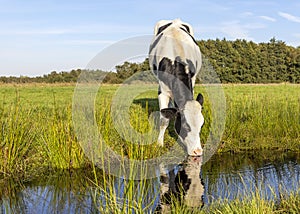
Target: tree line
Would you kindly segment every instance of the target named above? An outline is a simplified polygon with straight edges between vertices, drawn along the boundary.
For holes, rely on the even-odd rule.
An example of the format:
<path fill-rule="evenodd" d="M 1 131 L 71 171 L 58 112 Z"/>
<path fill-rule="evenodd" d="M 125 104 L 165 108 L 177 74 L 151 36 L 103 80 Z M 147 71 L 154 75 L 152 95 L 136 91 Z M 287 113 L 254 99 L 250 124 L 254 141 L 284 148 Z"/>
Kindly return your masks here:
<path fill-rule="evenodd" d="M 296 48 L 291 46 L 286 45 L 283 41 L 272 38 L 269 42 L 263 43 L 255 43 L 252 41 L 241 40 L 229 41 L 225 39 L 207 40 L 201 40 L 197 42 L 204 57 L 204 61 L 210 65 L 210 67 L 214 69 L 222 83 L 277 83 L 281 82 L 300 83 L 300 46 Z M 54 71 L 46 75 L 35 77 L 28 77 L 24 76 L 16 77 L 0 77 L 0 82 L 5 83 L 72 83 L 76 82 L 82 70 L 78 69 L 67 72 L 66 71 L 58 72 Z M 139 71 L 145 71 L 150 69 L 147 58 L 143 62 L 139 63 L 124 62 L 123 64 L 115 66 L 115 72 L 111 71 L 101 71 L 106 76 L 102 82 L 116 84 L 121 83 L 135 73 Z"/>
<path fill-rule="evenodd" d="M 226 39 L 220 40 L 219 39 L 215 40 L 199 41 L 199 45 L 202 52 L 206 57 L 220 78 L 222 83 L 276 83 L 281 82 L 300 83 L 300 47 L 296 48 L 285 44 L 285 42 L 273 38 L 267 43 L 261 43 L 257 44 L 251 41 L 242 40 L 228 41 Z"/>

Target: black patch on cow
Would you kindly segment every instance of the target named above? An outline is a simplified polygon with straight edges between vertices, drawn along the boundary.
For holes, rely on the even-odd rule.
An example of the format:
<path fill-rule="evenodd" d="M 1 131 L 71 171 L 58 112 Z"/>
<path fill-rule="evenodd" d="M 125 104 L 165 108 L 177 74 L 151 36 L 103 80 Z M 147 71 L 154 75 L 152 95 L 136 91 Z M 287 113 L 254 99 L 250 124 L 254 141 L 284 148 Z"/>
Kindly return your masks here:
<path fill-rule="evenodd" d="M 165 57 L 159 62 L 158 70 L 160 71 L 162 71 L 158 73 L 161 74 L 162 74 L 162 72 L 167 72 L 168 73 L 172 74 L 174 73 L 173 71 L 173 67 L 172 62 L 169 58 Z"/>
<path fill-rule="evenodd" d="M 158 95 L 160 95 L 162 93 L 160 85 L 159 84 L 158 91 Z"/>
<path fill-rule="evenodd" d="M 188 59 L 186 60 L 188 65 L 188 66 L 191 77 L 191 78 L 195 76 L 194 75 L 196 74 L 196 67 L 192 61 Z"/>
<path fill-rule="evenodd" d="M 172 119 L 173 118 L 177 115 L 178 111 L 178 109 L 174 108 L 163 108 L 165 109 L 161 109 L 161 112 L 164 117 L 168 119 Z"/>
<path fill-rule="evenodd" d="M 149 53 L 153 52 L 152 51 L 156 46 L 159 42 L 163 35 L 164 34 L 160 34 L 160 35 L 156 37 L 155 41 L 151 44 L 149 49 Z"/>
<path fill-rule="evenodd" d="M 194 37 L 190 34 L 190 32 L 185 29 L 181 27 L 180 28 L 180 29 L 187 33 L 192 39 L 194 43 L 198 46 L 197 42 Z"/>
<path fill-rule="evenodd" d="M 186 66 L 188 66 L 189 65 L 182 61 L 180 57 L 176 57 L 176 58 L 173 64 L 172 61 L 166 57 L 164 57 L 160 62 L 158 68 L 158 79 L 162 81 L 166 85 L 169 87 L 172 92 L 174 96 L 174 101 L 176 105 L 180 108 L 182 108 L 188 100 L 193 100 L 193 92 L 192 81 L 191 79 L 195 72 L 190 72 L 186 73 Z M 195 71 L 195 68 L 191 68 L 194 69 Z"/>
<path fill-rule="evenodd" d="M 197 42 L 193 36 L 189 34 L 192 39 L 193 39 L 194 43 L 198 46 Z"/>
<path fill-rule="evenodd" d="M 152 65 L 153 69 L 153 72 L 156 76 L 157 74 L 157 68 L 156 64 L 154 64 Z M 159 89 L 160 89 L 160 88 L 159 87 Z"/>
<path fill-rule="evenodd" d="M 170 23 L 166 24 L 162 26 L 158 29 L 158 31 L 156 35 L 158 35 L 159 34 L 172 24 L 173 23 Z"/>
<path fill-rule="evenodd" d="M 182 114 L 177 114 L 177 116 L 175 122 L 175 129 L 178 135 L 184 140 L 187 136 L 190 131 L 191 133 L 191 128 L 187 122 L 185 116 Z"/>
<path fill-rule="evenodd" d="M 200 103 L 201 106 L 203 106 L 204 100 L 203 96 L 200 92 L 197 96 L 196 100 Z"/>
<path fill-rule="evenodd" d="M 190 29 L 187 25 L 183 24 L 182 23 L 183 28 L 184 26 L 186 30 L 189 34 L 190 33 Z"/>
<path fill-rule="evenodd" d="M 189 33 L 185 28 L 181 27 L 180 28 L 180 29 L 189 34 Z"/>
<path fill-rule="evenodd" d="M 189 27 L 186 25 L 182 25 L 186 28 L 181 27 L 179 28 L 188 34 L 192 39 L 194 43 L 198 46 L 197 41 L 195 39 L 190 33 Z"/>

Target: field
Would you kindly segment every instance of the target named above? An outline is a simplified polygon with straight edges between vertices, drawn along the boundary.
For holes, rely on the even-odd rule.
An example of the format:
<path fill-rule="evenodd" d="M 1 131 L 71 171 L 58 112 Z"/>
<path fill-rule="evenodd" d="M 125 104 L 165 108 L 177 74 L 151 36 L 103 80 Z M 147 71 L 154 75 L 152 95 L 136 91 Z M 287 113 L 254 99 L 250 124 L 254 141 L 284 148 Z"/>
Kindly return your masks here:
<path fill-rule="evenodd" d="M 30 170 L 45 166 L 55 168 L 79 168 L 88 163 L 85 159 L 74 131 L 72 120 L 72 102 L 75 85 L 34 85 L 0 85 L 0 118 L 1 130 L 0 134 L 2 153 L 0 160 L 2 176 L 18 173 L 27 174 Z M 300 85 L 281 84 L 279 85 L 223 85 L 226 98 L 226 125 L 218 152 L 239 152 L 247 150 L 287 150 L 300 151 Z M 101 87 L 96 99 L 96 110 L 95 115 L 100 133 L 106 142 L 121 154 L 141 159 L 146 159 L 153 156 L 156 149 L 155 143 L 140 147 L 132 146 L 130 142 L 126 142 L 114 128 L 110 114 L 112 101 L 118 86 L 107 85 Z M 150 127 L 148 120 L 150 113 L 158 110 L 156 86 L 152 90 L 142 94 L 133 101 L 130 110 L 130 121 L 124 121 L 124 126 L 131 126 L 141 133 L 148 132 Z M 202 87 L 196 86 L 195 93 L 202 92 L 205 100 L 204 109 L 205 124 L 202 129 L 201 137 L 204 145 L 211 125 L 211 116 L 210 103 Z M 175 143 L 173 127 L 169 127 L 165 142 L 167 148 Z"/>
<path fill-rule="evenodd" d="M 84 154 L 74 130 L 72 115 L 73 96 L 75 85 L 61 85 L 30 84 L 26 85 L 0 85 L 0 141 L 1 145 L 0 168 L 0 179 L 15 178 L 26 181 L 49 170 L 84 168 L 93 170 L 93 164 Z M 300 151 L 300 85 L 288 84 L 268 85 L 223 85 L 226 98 L 226 124 L 222 139 L 217 152 L 238 152 L 262 150 Z M 95 116 L 99 131 L 107 144 L 115 151 L 121 155 L 136 159 L 148 159 L 167 151 L 176 141 L 172 127 L 166 132 L 165 142 L 166 146 L 164 149 L 157 148 L 156 144 L 144 145 L 133 145 L 127 140 L 123 140 L 119 133 L 114 129 L 113 122 L 110 114 L 112 98 L 118 87 L 117 85 L 104 85 L 99 92 L 95 103 L 96 109 Z M 152 126 L 147 120 L 151 112 L 158 110 L 157 91 L 153 90 L 137 96 L 130 106 L 130 121 L 124 121 L 124 126 L 130 125 L 140 133 L 147 133 Z M 209 100 L 202 86 L 196 86 L 195 91 L 203 93 L 205 101 L 203 113 L 206 121 L 201 134 L 205 148 L 205 140 L 209 134 L 212 119 Z M 220 209 L 225 213 L 227 209 L 232 209 L 230 204 Z M 299 198 L 297 194 L 289 200 L 295 200 L 299 202 Z M 150 135 L 148 140 L 153 140 Z"/>

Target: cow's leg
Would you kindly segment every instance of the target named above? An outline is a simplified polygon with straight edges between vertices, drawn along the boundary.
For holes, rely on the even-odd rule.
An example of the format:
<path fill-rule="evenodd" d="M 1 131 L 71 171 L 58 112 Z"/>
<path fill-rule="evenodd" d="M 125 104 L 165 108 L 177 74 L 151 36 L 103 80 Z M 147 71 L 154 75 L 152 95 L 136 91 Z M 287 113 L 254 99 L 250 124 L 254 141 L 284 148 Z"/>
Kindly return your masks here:
<path fill-rule="evenodd" d="M 198 74 L 196 74 L 191 78 L 192 82 L 192 92 L 194 96 L 194 88 L 196 80 L 196 75 Z"/>
<path fill-rule="evenodd" d="M 164 139 L 164 135 L 165 131 L 167 128 L 169 124 L 169 119 L 168 119 L 161 114 L 163 113 L 160 113 L 160 130 L 158 140 L 158 144 L 161 146 L 163 146 Z M 170 102 L 170 97 L 162 93 L 158 96 L 160 110 L 166 108 L 168 108 L 169 100 Z"/>

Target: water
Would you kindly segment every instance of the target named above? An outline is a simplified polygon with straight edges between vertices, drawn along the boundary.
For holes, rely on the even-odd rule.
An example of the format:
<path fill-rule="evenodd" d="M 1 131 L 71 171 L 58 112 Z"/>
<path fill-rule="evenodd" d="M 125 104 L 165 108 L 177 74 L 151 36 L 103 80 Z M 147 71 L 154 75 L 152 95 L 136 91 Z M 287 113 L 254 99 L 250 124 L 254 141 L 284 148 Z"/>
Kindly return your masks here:
<path fill-rule="evenodd" d="M 258 189 L 262 197 L 271 200 L 279 200 L 279 194 L 287 194 L 292 191 L 300 188 L 300 172 L 299 155 L 292 153 L 248 153 L 246 154 L 235 154 L 217 155 L 213 156 L 211 160 L 201 166 L 201 158 L 189 158 L 183 163 L 174 167 L 174 170 L 164 174 L 159 178 L 143 181 L 129 181 L 118 178 L 113 178 L 109 181 L 111 185 L 106 186 L 101 184 L 104 179 L 99 176 L 98 186 L 103 188 L 96 188 L 94 182 L 92 173 L 90 174 L 85 170 L 52 172 L 40 178 L 24 183 L 14 180 L 0 180 L 0 213 L 36 213 L 40 214 L 45 213 L 97 213 L 100 207 L 104 207 L 109 205 L 108 199 L 107 195 L 114 195 L 117 204 L 121 206 L 125 204 L 129 207 L 126 211 L 132 211 L 130 207 L 130 200 L 137 200 L 149 213 L 159 210 L 163 211 L 168 208 L 172 196 L 181 198 L 182 202 L 191 207 L 198 207 L 207 206 L 215 200 L 242 198 L 249 195 L 249 193 Z M 127 196 L 128 185 L 134 194 Z"/>
<path fill-rule="evenodd" d="M 280 194 L 288 194 L 292 191 L 300 188 L 300 172 L 299 157 L 297 154 L 289 153 L 273 153 L 258 154 L 255 153 L 249 154 L 214 156 L 210 162 L 203 166 L 202 171 L 202 176 L 204 184 L 205 193 L 204 194 L 204 203 L 210 203 L 215 200 L 242 198 L 246 196 L 258 189 L 262 198 L 269 200 L 276 200 L 280 198 Z"/>

